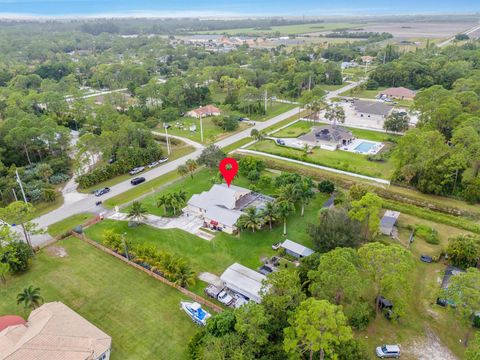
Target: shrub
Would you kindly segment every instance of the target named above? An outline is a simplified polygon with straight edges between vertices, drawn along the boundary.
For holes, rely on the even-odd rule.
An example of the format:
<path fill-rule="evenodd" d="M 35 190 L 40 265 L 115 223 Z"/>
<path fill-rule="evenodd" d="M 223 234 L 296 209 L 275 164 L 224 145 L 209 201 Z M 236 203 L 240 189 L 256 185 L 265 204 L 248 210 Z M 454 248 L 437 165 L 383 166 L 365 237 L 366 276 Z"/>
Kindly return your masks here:
<path fill-rule="evenodd" d="M 415 226 L 415 235 L 425 240 L 427 243 L 436 245 L 440 243 L 438 232 L 434 229 L 425 225 L 419 224 Z"/>
<path fill-rule="evenodd" d="M 66 174 L 60 173 L 59 174 L 55 174 L 53 175 L 49 178 L 49 182 L 54 185 L 60 184 L 65 182 L 69 180 L 70 177 Z"/>
<path fill-rule="evenodd" d="M 260 176 L 260 173 L 256 170 L 252 170 L 248 173 L 247 178 L 247 179 L 251 181 L 255 181 L 259 180 Z"/>
<path fill-rule="evenodd" d="M 354 328 L 358 330 L 362 330 L 366 328 L 370 321 L 373 316 L 373 310 L 369 304 L 365 302 L 360 302 L 346 309 L 346 314 L 349 320 L 349 324 Z"/>
<path fill-rule="evenodd" d="M 28 270 L 31 264 L 31 260 L 33 256 L 33 253 L 27 243 L 20 240 L 9 243 L 7 250 L 3 254 L 3 256 L 0 261 L 9 265 L 10 272 L 14 274 L 24 272 Z"/>
<path fill-rule="evenodd" d="M 329 180 L 322 180 L 318 185 L 318 190 L 323 193 L 330 194 L 332 194 L 335 190 L 335 186 L 333 182 Z"/>

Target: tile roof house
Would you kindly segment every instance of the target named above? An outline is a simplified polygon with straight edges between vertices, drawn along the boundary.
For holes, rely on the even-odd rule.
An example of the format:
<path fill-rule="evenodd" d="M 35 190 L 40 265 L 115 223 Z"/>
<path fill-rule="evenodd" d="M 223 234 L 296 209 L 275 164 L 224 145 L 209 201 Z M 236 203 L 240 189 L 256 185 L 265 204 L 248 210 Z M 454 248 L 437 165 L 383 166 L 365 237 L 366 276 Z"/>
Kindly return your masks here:
<path fill-rule="evenodd" d="M 217 116 L 221 115 L 221 110 L 218 108 L 212 105 L 205 105 L 207 106 L 200 107 L 196 109 L 190 111 L 185 115 L 196 118 L 200 118 L 200 116 L 204 117 L 213 116 Z"/>
<path fill-rule="evenodd" d="M 184 211 L 194 216 L 198 216 L 202 218 L 207 227 L 215 226 L 230 234 L 237 230 L 235 225 L 239 217 L 243 214 L 242 210 L 251 206 L 258 208 L 262 207 L 264 203 L 273 200 L 266 196 L 252 192 L 251 190 L 233 185 L 229 187 L 225 184 L 215 184 L 209 191 L 205 191 L 199 194 L 195 194 L 188 200 L 187 205 Z"/>
<path fill-rule="evenodd" d="M 379 92 L 378 97 L 386 97 L 394 99 L 402 99 L 413 100 L 416 94 L 414 91 L 404 87 L 393 87 L 381 91 Z"/>
<path fill-rule="evenodd" d="M 31 312 L 27 322 L 16 321 L 0 331 L 0 360 L 109 360 L 111 350 L 111 337 L 102 331 L 61 302 L 53 302 L 45 304 Z"/>
<path fill-rule="evenodd" d="M 250 300 L 260 303 L 261 301 L 261 291 L 263 284 L 262 284 L 266 277 L 258 272 L 237 263 L 234 263 L 226 269 L 220 277 L 220 278 L 229 289 L 240 294 Z"/>

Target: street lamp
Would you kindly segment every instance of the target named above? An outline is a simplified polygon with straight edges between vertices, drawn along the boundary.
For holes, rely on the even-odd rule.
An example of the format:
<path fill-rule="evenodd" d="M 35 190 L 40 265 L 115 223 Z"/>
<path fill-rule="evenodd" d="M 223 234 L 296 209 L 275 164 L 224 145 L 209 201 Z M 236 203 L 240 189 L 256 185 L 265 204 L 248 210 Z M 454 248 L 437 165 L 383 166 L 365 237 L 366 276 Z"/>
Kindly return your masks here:
<path fill-rule="evenodd" d="M 168 130 L 168 124 L 166 123 L 164 123 L 164 127 L 166 136 L 167 152 L 169 156 L 171 153 L 170 143 L 169 140 L 168 133 L 167 128 Z"/>

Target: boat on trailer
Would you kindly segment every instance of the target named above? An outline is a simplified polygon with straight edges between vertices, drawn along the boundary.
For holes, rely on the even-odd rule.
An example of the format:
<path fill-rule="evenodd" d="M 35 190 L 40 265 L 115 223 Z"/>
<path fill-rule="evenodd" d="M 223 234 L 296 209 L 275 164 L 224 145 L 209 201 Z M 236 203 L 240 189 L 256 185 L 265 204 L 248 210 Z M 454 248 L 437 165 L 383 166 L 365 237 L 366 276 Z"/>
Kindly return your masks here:
<path fill-rule="evenodd" d="M 211 314 L 206 311 L 202 309 L 200 304 L 196 302 L 181 302 L 181 309 L 187 313 L 194 322 L 205 327 L 207 319 L 211 317 Z"/>

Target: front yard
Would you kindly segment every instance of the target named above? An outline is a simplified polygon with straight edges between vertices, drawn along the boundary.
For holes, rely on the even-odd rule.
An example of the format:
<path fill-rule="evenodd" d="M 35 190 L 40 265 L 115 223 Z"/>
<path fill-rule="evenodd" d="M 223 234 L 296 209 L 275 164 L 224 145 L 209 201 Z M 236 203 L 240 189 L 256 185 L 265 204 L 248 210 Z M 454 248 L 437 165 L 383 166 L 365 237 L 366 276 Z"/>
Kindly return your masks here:
<path fill-rule="evenodd" d="M 55 246 L 65 248 L 68 256 L 61 258 L 56 256 L 50 247 L 42 250 L 37 256 L 31 269 L 25 274 L 9 278 L 6 285 L 0 287 L 0 314 L 17 314 L 27 318 L 29 312 L 16 303 L 15 297 L 23 288 L 33 285 L 41 288 L 41 293 L 46 302 L 61 301 L 111 336 L 113 340 L 112 360 L 135 359 L 187 359 L 186 350 L 189 339 L 196 332 L 196 327 L 191 321 L 179 308 L 179 302 L 187 298 L 176 290 L 159 282 L 109 255 L 75 238 L 69 238 L 56 243 Z"/>

